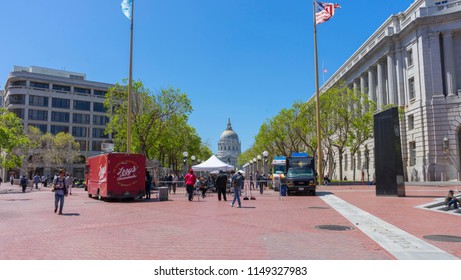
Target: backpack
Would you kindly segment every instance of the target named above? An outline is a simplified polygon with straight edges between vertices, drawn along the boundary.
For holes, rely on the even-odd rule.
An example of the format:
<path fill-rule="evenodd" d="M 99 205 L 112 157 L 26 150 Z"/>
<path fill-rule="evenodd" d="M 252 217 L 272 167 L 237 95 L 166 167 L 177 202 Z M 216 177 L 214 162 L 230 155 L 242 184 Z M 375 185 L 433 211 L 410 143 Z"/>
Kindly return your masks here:
<path fill-rule="evenodd" d="M 25 177 L 21 177 L 20 182 L 21 185 L 27 185 L 27 178 Z"/>
<path fill-rule="evenodd" d="M 232 183 L 232 187 L 238 187 L 239 185 L 239 181 L 241 177 L 242 176 L 238 175 L 233 179 Z"/>

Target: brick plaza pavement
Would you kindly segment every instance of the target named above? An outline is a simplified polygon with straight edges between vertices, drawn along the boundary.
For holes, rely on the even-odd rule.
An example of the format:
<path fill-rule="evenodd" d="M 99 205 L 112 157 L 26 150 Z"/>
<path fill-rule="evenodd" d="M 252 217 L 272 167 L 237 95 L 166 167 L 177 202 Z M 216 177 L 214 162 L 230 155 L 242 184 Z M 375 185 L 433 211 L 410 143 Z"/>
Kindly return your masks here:
<path fill-rule="evenodd" d="M 83 189 L 74 189 L 72 196 L 66 197 L 63 216 L 53 214 L 54 194 L 47 189 L 21 193 L 18 187 L 3 183 L 0 188 L 0 260 L 38 260 L 42 259 L 85 260 L 152 259 L 177 260 L 254 260 L 391 260 L 396 258 L 321 199 L 322 195 L 331 193 L 365 211 L 429 243 L 454 256 L 461 258 L 461 242 L 443 242 L 424 239 L 424 235 L 461 235 L 461 216 L 426 210 L 415 207 L 445 196 L 450 186 L 406 186 L 406 197 L 376 197 L 374 186 L 320 186 L 316 197 L 306 196 L 291 196 L 280 198 L 273 193 L 266 192 L 262 195 L 254 193 L 256 200 L 242 200 L 243 208 L 230 208 L 231 195 L 226 202 L 219 202 L 216 195 L 191 202 L 182 194 L 170 196 L 169 201 L 141 200 L 130 202 L 104 202 L 89 198 Z M 318 225 L 348 226 L 351 230 L 339 231 L 319 229 Z"/>

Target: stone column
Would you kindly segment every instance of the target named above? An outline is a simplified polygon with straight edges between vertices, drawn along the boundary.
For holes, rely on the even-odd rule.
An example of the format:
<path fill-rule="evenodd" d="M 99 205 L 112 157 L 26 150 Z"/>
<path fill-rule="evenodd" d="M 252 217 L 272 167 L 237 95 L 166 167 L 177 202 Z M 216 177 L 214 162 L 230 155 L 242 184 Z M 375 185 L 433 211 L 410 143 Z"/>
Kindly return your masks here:
<path fill-rule="evenodd" d="M 453 32 L 449 32 L 443 33 L 443 47 L 444 55 L 445 75 L 445 79 L 447 94 L 449 96 L 457 95 L 456 73 L 455 70 L 455 60 L 453 46 Z"/>
<path fill-rule="evenodd" d="M 403 57 L 404 57 L 403 52 L 405 51 L 401 46 L 400 42 L 396 42 L 395 47 L 395 58 L 396 80 L 396 93 L 398 105 L 405 105 L 406 103 L 404 85 L 404 73 L 405 65 Z"/>
<path fill-rule="evenodd" d="M 392 50 L 391 49 L 387 55 L 387 66 L 388 86 L 389 90 L 388 95 L 388 99 L 390 104 L 398 105 L 397 93 L 396 91 L 395 72 L 394 51 Z"/>
<path fill-rule="evenodd" d="M 384 105 L 386 105 L 385 99 L 386 101 L 385 90 L 384 67 L 383 62 L 379 61 L 378 60 L 377 67 L 377 106 L 378 110 L 383 108 Z"/>
<path fill-rule="evenodd" d="M 368 94 L 371 100 L 372 100 L 376 103 L 377 102 L 376 93 L 376 85 L 375 83 L 376 77 L 374 69 L 370 67 L 368 70 Z"/>
<path fill-rule="evenodd" d="M 366 87 L 367 87 L 366 83 L 367 79 L 366 81 L 366 77 L 365 75 L 361 75 L 360 78 L 360 92 L 361 94 L 366 93 Z M 366 105 L 365 105 L 362 110 L 364 113 L 367 109 L 368 111 L 368 106 Z M 363 100 L 362 97 L 361 100 Z"/>

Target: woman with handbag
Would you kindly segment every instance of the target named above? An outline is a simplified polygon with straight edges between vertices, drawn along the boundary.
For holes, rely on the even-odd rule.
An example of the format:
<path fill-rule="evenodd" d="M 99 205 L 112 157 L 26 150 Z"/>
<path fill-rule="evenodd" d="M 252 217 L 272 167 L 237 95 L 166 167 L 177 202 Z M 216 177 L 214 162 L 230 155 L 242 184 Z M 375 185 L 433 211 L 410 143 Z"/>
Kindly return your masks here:
<path fill-rule="evenodd" d="M 55 195 L 55 204 L 54 213 L 56 213 L 58 209 L 58 203 L 59 205 L 59 215 L 60 215 L 64 214 L 62 212 L 64 204 L 64 197 L 67 196 L 67 189 L 66 180 L 64 176 L 65 174 L 64 170 L 60 170 L 59 172 L 59 176 L 53 181 L 53 187 Z"/>

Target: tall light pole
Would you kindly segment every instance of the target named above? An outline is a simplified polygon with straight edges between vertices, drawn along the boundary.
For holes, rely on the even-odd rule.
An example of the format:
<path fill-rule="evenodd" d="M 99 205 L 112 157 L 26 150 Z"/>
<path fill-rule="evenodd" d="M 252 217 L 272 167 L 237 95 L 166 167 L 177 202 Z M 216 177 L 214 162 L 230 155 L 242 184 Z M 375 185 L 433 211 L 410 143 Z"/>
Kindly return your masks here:
<path fill-rule="evenodd" d="M 187 171 L 187 167 L 188 153 L 189 152 L 185 151 L 181 154 L 183 155 L 183 174 L 187 174 L 188 173 Z"/>
<path fill-rule="evenodd" d="M 263 151 L 262 155 L 263 154 L 264 163 L 263 161 L 264 165 L 264 173 L 267 177 L 268 175 L 268 167 L 267 165 L 268 161 L 267 163 L 268 159 L 268 153 L 267 151 Z"/>
<path fill-rule="evenodd" d="M 262 158 L 261 155 L 257 155 L 258 165 L 258 170 L 261 174 L 262 172 L 261 173 L 262 166 L 261 162 Z"/>

